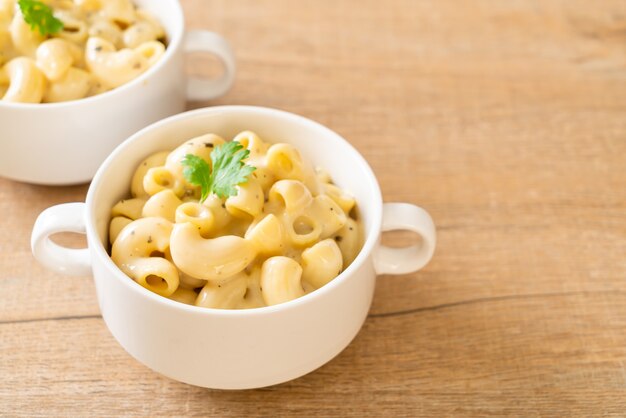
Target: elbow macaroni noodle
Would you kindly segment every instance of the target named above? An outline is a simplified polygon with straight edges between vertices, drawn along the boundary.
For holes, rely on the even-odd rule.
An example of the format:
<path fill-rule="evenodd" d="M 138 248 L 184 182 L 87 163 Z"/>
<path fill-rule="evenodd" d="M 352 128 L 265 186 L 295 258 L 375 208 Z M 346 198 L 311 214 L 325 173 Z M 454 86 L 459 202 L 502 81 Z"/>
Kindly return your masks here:
<path fill-rule="evenodd" d="M 362 245 L 354 198 L 333 183 L 327 173 L 313 168 L 293 146 L 284 143 L 272 144 L 265 142 L 252 132 L 246 131 L 235 137 L 250 153 L 246 163 L 257 167 L 246 182 L 237 186 L 238 194 L 224 199 L 212 194 L 201 204 L 199 187 L 188 183 L 183 175 L 181 162 L 187 153 L 195 155 L 210 163 L 212 150 L 226 141 L 216 135 L 210 134 L 188 140 L 173 151 L 155 153 L 140 163 L 131 179 L 131 197 L 120 201 L 112 208 L 109 235 L 112 259 L 124 273 L 149 290 L 179 302 L 210 308 L 231 309 L 257 308 L 286 302 L 316 290 L 334 279 L 354 260 Z"/>
<path fill-rule="evenodd" d="M 130 0 L 43 0 L 46 4 L 53 8 L 55 17 L 63 22 L 64 28 L 59 32 L 49 36 L 43 36 L 26 23 L 15 0 L 0 0 L 0 99 L 9 102 L 36 103 L 46 103 L 76 100 L 102 93 L 120 86 L 139 76 L 157 62 L 165 52 L 165 32 L 158 20 L 145 10 L 136 8 Z"/>

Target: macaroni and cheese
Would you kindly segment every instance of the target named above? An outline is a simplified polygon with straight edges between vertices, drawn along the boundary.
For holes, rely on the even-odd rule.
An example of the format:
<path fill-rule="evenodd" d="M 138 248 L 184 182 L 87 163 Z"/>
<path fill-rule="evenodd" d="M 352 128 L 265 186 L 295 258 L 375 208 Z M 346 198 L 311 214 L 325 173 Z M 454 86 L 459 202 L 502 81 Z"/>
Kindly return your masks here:
<path fill-rule="evenodd" d="M 212 193 L 202 201 L 200 187 L 189 182 L 184 165 L 185 159 L 195 155 L 211 165 L 213 151 L 228 143 L 217 135 L 209 134 L 188 140 L 174 150 L 155 153 L 140 163 L 130 182 L 130 197 L 120 201 L 112 208 L 109 232 L 112 259 L 123 272 L 142 286 L 158 294 L 183 303 L 212 308 L 235 309 L 255 308 L 283 303 L 311 292 L 327 284 L 349 266 L 361 249 L 360 227 L 354 198 L 335 184 L 326 172 L 315 168 L 291 145 L 284 143 L 267 144 L 256 133 L 245 131 L 233 138 L 246 150 L 245 163 L 256 168 L 246 180 L 236 186 L 236 194 L 224 197 Z"/>
<path fill-rule="evenodd" d="M 120 86 L 139 76 L 158 61 L 165 52 L 165 32 L 160 23 L 147 11 L 137 7 L 129 0 L 47 0 L 40 2 L 54 11 L 54 18 L 62 22 L 62 30 L 44 36 L 26 21 L 17 0 L 0 0 L 0 98 L 6 102 L 45 103 L 75 100 L 99 94 Z"/>

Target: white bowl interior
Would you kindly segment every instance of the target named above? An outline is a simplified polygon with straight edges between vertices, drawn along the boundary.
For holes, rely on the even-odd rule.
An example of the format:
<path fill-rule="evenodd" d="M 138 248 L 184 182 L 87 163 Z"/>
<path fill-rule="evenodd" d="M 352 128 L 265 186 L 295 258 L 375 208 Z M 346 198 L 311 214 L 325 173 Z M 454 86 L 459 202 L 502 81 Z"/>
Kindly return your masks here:
<path fill-rule="evenodd" d="M 95 220 L 96 233 L 102 245 L 98 252 L 106 251 L 111 207 L 121 199 L 130 197 L 130 180 L 137 166 L 148 156 L 159 151 L 172 150 L 187 140 L 208 133 L 216 133 L 228 141 L 241 131 L 250 130 L 258 134 L 264 141 L 272 143 L 282 142 L 289 143 L 298 148 L 302 156 L 311 160 L 314 166 L 323 168 L 330 173 L 336 184 L 353 195 L 357 199 L 359 221 L 363 223 L 365 240 L 362 252 L 354 263 L 367 256 L 375 244 L 381 221 L 382 203 L 380 190 L 371 168 L 359 153 L 346 141 L 329 129 L 308 119 L 285 112 L 272 109 L 244 106 L 224 106 L 197 110 L 174 116 L 147 127 L 120 145 L 101 166 L 92 183 L 87 200 L 88 212 L 87 223 L 90 228 L 90 217 Z"/>
<path fill-rule="evenodd" d="M 184 18 L 180 3 L 176 0 L 134 0 L 138 7 L 146 9 L 155 16 L 162 25 L 166 33 L 166 38 L 167 46 L 165 54 L 160 61 L 138 77 L 121 86 L 98 95 L 87 97 L 82 99 L 63 102 L 49 103 L 24 103 L 4 102 L 0 100 L 0 112 L 2 108 L 15 109 L 22 109 L 35 112 L 45 112 L 49 109 L 56 108 L 65 108 L 83 105 L 85 103 L 96 103 L 117 95 L 131 87 L 137 84 L 142 83 L 160 68 L 165 61 L 169 60 L 181 43 L 183 39 L 184 31 Z"/>

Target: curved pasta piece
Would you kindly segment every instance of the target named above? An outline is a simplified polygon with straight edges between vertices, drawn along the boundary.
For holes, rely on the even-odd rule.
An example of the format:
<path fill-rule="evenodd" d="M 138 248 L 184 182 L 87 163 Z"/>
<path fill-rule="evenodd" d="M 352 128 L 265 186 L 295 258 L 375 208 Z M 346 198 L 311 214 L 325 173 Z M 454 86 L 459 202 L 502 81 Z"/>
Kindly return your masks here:
<path fill-rule="evenodd" d="M 44 0 L 43 3 L 45 3 L 52 7 L 56 12 L 56 9 L 68 9 L 68 10 L 74 7 L 74 0 Z"/>
<path fill-rule="evenodd" d="M 353 218 L 348 218 L 344 227 L 335 234 L 334 239 L 337 243 L 340 250 L 341 250 L 343 261 L 343 266 L 345 267 L 349 266 L 356 257 L 361 249 L 361 240 L 359 227 L 357 222 Z"/>
<path fill-rule="evenodd" d="M 273 170 L 279 179 L 290 179 L 302 181 L 304 180 L 304 162 L 298 150 L 290 144 L 281 143 L 272 145 L 268 150 L 267 155 L 268 167 Z"/>
<path fill-rule="evenodd" d="M 275 183 L 270 190 L 267 210 L 271 213 L 280 214 L 283 207 L 285 212 L 280 216 L 287 235 L 295 246 L 308 246 L 318 240 L 327 238 L 341 228 L 346 223 L 346 216 L 342 209 L 329 197 L 325 195 L 319 195 L 313 198 L 302 182 L 293 180 L 282 180 Z"/>
<path fill-rule="evenodd" d="M 45 91 L 46 83 L 45 77 L 37 67 L 32 59 L 24 57 L 18 57 L 8 62 L 4 67 L 9 81 L 9 87 L 4 96 L 3 100 L 10 102 L 37 103 L 41 102 Z"/>
<path fill-rule="evenodd" d="M 125 46 L 131 48 L 135 48 L 150 41 L 156 41 L 159 37 L 158 28 L 154 27 L 150 22 L 141 20 L 136 22 L 124 30 L 122 37 Z"/>
<path fill-rule="evenodd" d="M 94 78 L 94 83 L 93 83 L 91 88 L 89 91 L 87 97 L 101 94 L 111 90 L 111 88 L 105 85 L 99 80 Z"/>
<path fill-rule="evenodd" d="M 323 230 L 323 225 L 319 220 L 306 214 L 304 214 L 296 217 L 284 216 L 282 218 L 286 233 L 291 243 L 296 246 L 301 247 L 310 245 L 319 240 Z"/>
<path fill-rule="evenodd" d="M 160 166 L 158 167 L 153 167 L 148 169 L 143 179 L 143 190 L 149 195 L 153 195 L 164 190 L 172 190 L 177 196 L 182 197 L 185 192 L 184 180 L 170 171 L 167 167 Z"/>
<path fill-rule="evenodd" d="M 133 197 L 146 197 L 150 196 L 145 190 L 143 186 L 144 178 L 150 168 L 164 165 L 166 158 L 169 153 L 168 151 L 163 151 L 151 155 L 140 163 L 135 172 L 131 181 L 131 193 Z"/>
<path fill-rule="evenodd" d="M 100 19 L 93 22 L 89 28 L 88 33 L 89 37 L 96 37 L 101 38 L 106 40 L 112 44 L 117 48 L 123 47 L 123 40 L 122 42 L 123 33 L 118 26 L 109 20 L 105 19 Z"/>
<path fill-rule="evenodd" d="M 204 159 L 210 166 L 211 163 L 210 155 L 215 146 L 223 144 L 225 141 L 219 136 L 212 134 L 207 134 L 186 141 L 181 145 L 172 151 L 167 157 L 165 165 L 175 176 L 183 178 L 183 167 L 181 162 L 188 153 Z"/>
<path fill-rule="evenodd" d="M 315 198 L 313 203 L 307 213 L 312 218 L 319 222 L 322 226 L 322 231 L 320 235 L 321 239 L 324 239 L 329 237 L 343 227 L 346 223 L 347 217 L 339 205 L 329 197 L 325 195 L 320 195 Z"/>
<path fill-rule="evenodd" d="M 9 87 L 10 83 L 10 81 L 4 67 L 0 66 L 0 99 L 4 96 Z"/>
<path fill-rule="evenodd" d="M 120 201 L 112 208 L 111 213 L 112 217 L 120 216 L 124 216 L 133 220 L 139 219 L 142 215 L 143 206 L 145 205 L 146 201 L 140 198 L 133 198 L 131 199 L 124 199 Z"/>
<path fill-rule="evenodd" d="M 269 206 L 283 206 L 288 214 L 296 214 L 300 213 L 306 208 L 310 206 L 313 201 L 313 199 L 309 190 L 302 182 L 294 180 L 281 180 L 274 183 L 269 192 L 268 199 Z M 272 210 L 276 210 L 274 207 Z"/>
<path fill-rule="evenodd" d="M 128 25 L 132 23 L 136 19 L 134 4 L 129 0 L 105 0 L 101 1 L 102 13 L 106 18 L 119 24 Z"/>
<path fill-rule="evenodd" d="M 196 289 L 204 286 L 207 282 L 206 280 L 198 279 L 188 275 L 183 272 L 179 271 L 179 282 L 180 280 L 179 286 L 189 289 Z"/>
<path fill-rule="evenodd" d="M 319 184 L 315 172 L 309 162 L 304 160 L 297 149 L 293 145 L 282 143 L 271 145 L 267 152 L 267 166 L 275 175 L 279 179 L 288 179 L 297 180 L 303 182 L 313 195 L 319 194 L 320 190 Z"/>
<path fill-rule="evenodd" d="M 228 235 L 210 239 L 204 239 L 195 225 L 187 222 L 175 225 L 172 231 L 170 249 L 173 260 L 180 270 L 189 275 L 198 278 L 212 281 L 225 279 L 242 271 L 256 256 L 254 247 L 249 241 L 237 236 Z"/>
<path fill-rule="evenodd" d="M 122 229 L 132 222 L 133 220 L 123 216 L 117 216 L 112 218 L 109 225 L 109 244 L 113 244 Z"/>
<path fill-rule="evenodd" d="M 251 271 L 247 276 L 246 280 L 247 288 L 243 298 L 243 300 L 239 307 L 241 309 L 249 309 L 258 308 L 266 306 L 265 302 L 263 298 L 260 279 L 261 279 L 261 267 L 254 267 Z"/>
<path fill-rule="evenodd" d="M 328 184 L 332 184 L 332 180 L 330 174 L 325 170 L 321 168 L 317 167 L 315 170 L 315 173 L 317 177 L 319 182 L 323 184 L 321 185 Z"/>
<path fill-rule="evenodd" d="M 204 286 L 208 282 L 205 280 L 196 278 L 186 274 L 178 269 L 179 281 L 179 288 L 183 288 L 193 290 Z M 168 247 L 168 250 L 164 253 L 164 257 L 173 264 L 175 265 L 171 255 L 171 251 Z"/>
<path fill-rule="evenodd" d="M 303 251 L 302 256 L 302 279 L 313 285 L 316 289 L 325 285 L 341 273 L 343 265 L 342 253 L 334 239 L 327 239 L 317 243 L 311 247 Z"/>
<path fill-rule="evenodd" d="M 156 253 L 164 254 L 168 251 L 170 244 L 170 237 L 172 230 L 172 224 L 163 218 L 152 217 L 148 218 L 142 218 L 132 222 L 121 231 L 112 246 L 111 257 L 115 264 L 127 275 L 144 287 L 158 294 L 169 297 L 179 287 L 179 278 L 177 269 L 171 262 L 161 256 L 152 256 Z"/>
<path fill-rule="evenodd" d="M 42 101 L 47 103 L 68 101 L 81 99 L 87 96 L 94 83 L 92 75 L 81 69 L 70 67 L 60 79 L 48 83 Z"/>
<path fill-rule="evenodd" d="M 234 137 L 232 141 L 238 142 L 246 149 L 250 151 L 248 159 L 250 163 L 251 163 L 261 158 L 264 158 L 269 148 L 269 144 L 268 144 L 261 140 L 257 134 L 251 131 L 243 131 Z"/>
<path fill-rule="evenodd" d="M 302 268 L 297 262 L 290 258 L 282 256 L 268 258 L 262 265 L 261 278 L 261 288 L 263 299 L 268 306 L 274 305 L 292 300 L 304 295 L 304 291 L 301 284 Z"/>
<path fill-rule="evenodd" d="M 12 21 L 9 27 L 12 42 L 15 49 L 21 56 L 26 57 L 34 58 L 38 47 L 46 38 L 37 31 L 31 30 L 30 26 L 25 22 L 21 12 L 18 11 L 13 17 Z"/>
<path fill-rule="evenodd" d="M 209 282 L 201 289 L 195 302 L 196 306 L 211 308 L 226 309 L 234 309 L 239 307 L 243 302 L 247 289 L 247 278 L 246 273 L 242 272 L 227 280 L 220 282 Z"/>
<path fill-rule="evenodd" d="M 225 203 L 226 208 L 231 215 L 241 218 L 255 218 L 261 213 L 264 205 L 264 195 L 261 186 L 256 181 L 250 180 L 236 187 L 238 192 L 237 195 L 228 197 Z"/>
<path fill-rule="evenodd" d="M 104 39 L 96 37 L 92 37 L 88 39 L 85 48 L 85 59 L 88 68 L 102 83 L 111 88 L 118 87 L 134 79 L 144 72 L 149 66 L 147 58 L 142 54 L 134 50 L 126 49 L 116 50 L 115 46 L 110 42 Z"/>
<path fill-rule="evenodd" d="M 150 67 L 158 62 L 165 52 L 165 45 L 158 41 L 150 41 L 139 44 L 134 50 L 141 55 L 147 60 L 147 66 Z"/>
<path fill-rule="evenodd" d="M 178 302 L 191 305 L 195 305 L 195 302 L 198 295 L 195 291 L 183 287 L 179 287 L 173 294 L 169 296 L 169 298 Z"/>
<path fill-rule="evenodd" d="M 161 217 L 171 222 L 175 222 L 176 218 L 176 211 L 179 206 L 183 204 L 183 203 L 170 188 L 159 192 L 153 195 L 147 200 L 142 209 L 142 217 Z"/>
<path fill-rule="evenodd" d="M 349 214 L 349 213 L 355 205 L 356 201 L 352 196 L 340 188 L 333 184 L 328 183 L 323 186 L 324 193 L 332 199 L 339 205 L 345 214 Z"/>
<path fill-rule="evenodd" d="M 248 131 L 243 131 L 236 136 L 233 141 L 241 143 L 244 148 L 251 152 L 245 162 L 257 169 L 252 173 L 251 178 L 259 183 L 264 193 L 267 193 L 276 180 L 274 175 L 271 170 L 267 168 L 266 154 L 269 147 L 269 145 L 259 138 L 254 132 Z"/>
<path fill-rule="evenodd" d="M 235 235 L 240 237 L 244 237 L 251 224 L 251 219 L 245 219 L 237 218 L 233 217 L 229 223 L 226 230 L 212 232 L 211 236 L 216 237 L 214 236 L 227 235 Z"/>
<path fill-rule="evenodd" d="M 278 218 L 274 214 L 269 214 L 262 219 L 257 223 L 251 225 L 245 235 L 245 238 L 255 245 L 258 253 L 265 255 L 274 255 L 278 254 L 283 250 L 285 237 L 282 225 Z"/>
<path fill-rule="evenodd" d="M 88 28 L 87 23 L 69 10 L 57 9 L 53 15 L 63 22 L 63 29 L 55 35 L 61 38 L 74 43 L 81 44 L 88 38 Z"/>
<path fill-rule="evenodd" d="M 225 202 L 220 198 L 212 193 L 202 204 L 211 210 L 213 214 L 214 222 L 214 229 L 217 231 L 223 230 L 232 221 L 232 217 L 226 208 Z"/>
<path fill-rule="evenodd" d="M 12 46 L 11 36 L 7 27 L 3 27 L 0 17 L 0 67 L 7 61 L 14 56 L 13 45 Z"/>
<path fill-rule="evenodd" d="M 265 165 L 262 161 L 257 162 L 251 161 L 247 163 L 255 167 L 257 169 L 251 174 L 251 178 L 255 180 L 261 187 L 263 193 L 267 195 L 270 189 L 276 180 L 275 176 L 272 173 Z"/>
<path fill-rule="evenodd" d="M 214 224 L 214 216 L 210 209 L 203 205 L 197 202 L 186 202 L 176 208 L 175 215 L 175 219 L 176 223 L 181 223 L 188 222 L 194 225 L 202 236 L 207 236 L 212 231 Z"/>
<path fill-rule="evenodd" d="M 15 7 L 15 0 L 0 0 L 0 23 L 9 23 L 12 18 Z"/>
<path fill-rule="evenodd" d="M 73 0 L 74 3 L 82 10 L 86 12 L 92 12 L 97 10 L 100 9 L 101 5 L 101 0 Z"/>
<path fill-rule="evenodd" d="M 164 29 L 160 21 L 151 13 L 145 9 L 139 9 L 135 10 L 137 21 L 145 21 L 151 24 L 155 29 L 155 39 L 160 40 L 165 38 L 166 34 Z"/>

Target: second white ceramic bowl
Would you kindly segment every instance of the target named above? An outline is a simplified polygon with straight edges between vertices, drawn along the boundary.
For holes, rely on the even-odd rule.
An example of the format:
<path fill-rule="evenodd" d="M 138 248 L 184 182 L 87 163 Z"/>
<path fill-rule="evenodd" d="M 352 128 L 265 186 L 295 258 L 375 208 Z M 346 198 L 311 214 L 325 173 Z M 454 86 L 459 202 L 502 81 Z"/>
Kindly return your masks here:
<path fill-rule="evenodd" d="M 226 92 L 234 81 L 235 59 L 226 41 L 219 35 L 212 32 L 198 30 L 185 33 L 183 13 L 178 0 L 135 0 L 138 5 L 152 12 L 161 22 L 165 28 L 169 42 L 165 54 L 153 67 L 136 79 L 118 88 L 103 94 L 75 101 L 47 104 L 29 104 L 0 102 L 0 176 L 15 180 L 46 185 L 61 185 L 83 183 L 91 179 L 99 166 L 115 147 L 130 135 L 149 124 L 184 110 L 187 99 L 201 100 L 214 98 Z M 220 78 L 213 80 L 187 79 L 184 67 L 185 52 L 201 52 L 213 54 L 223 62 L 224 72 Z"/>
<path fill-rule="evenodd" d="M 228 106 L 202 109 L 174 116 L 143 129 L 117 148 L 99 169 L 89 190 L 86 203 L 73 203 L 52 207 L 42 213 L 35 224 L 32 236 L 32 246 L 35 257 L 49 268 L 63 273 L 88 275 L 93 272 L 102 316 L 112 334 L 133 357 L 156 371 L 179 381 L 210 388 L 239 389 L 268 386 L 299 377 L 325 364 L 345 348 L 359 331 L 370 307 L 377 274 L 398 274 L 419 270 L 431 259 L 435 246 L 435 227 L 429 215 L 422 209 L 407 203 L 383 203 L 378 183 L 366 161 L 349 143 L 328 128 L 300 116 L 272 109 L 241 106 Z M 363 248 L 352 264 L 327 285 L 298 299 L 274 306 L 247 310 L 225 310 L 202 308 L 179 303 L 150 292 L 126 276 L 111 260 L 107 252 L 107 234 L 111 207 L 128 194 L 130 179 L 137 165 L 147 156 L 157 151 L 172 150 L 187 139 L 207 133 L 215 133 L 230 139 L 243 130 L 253 130 L 266 141 L 291 143 L 307 158 L 330 173 L 335 183 L 355 196 L 365 236 Z M 396 229 L 414 231 L 422 237 L 422 243 L 405 249 L 380 246 L 381 231 Z M 87 235 L 88 249 L 79 250 L 63 248 L 48 239 L 52 234 L 63 231 L 83 232 Z"/>

